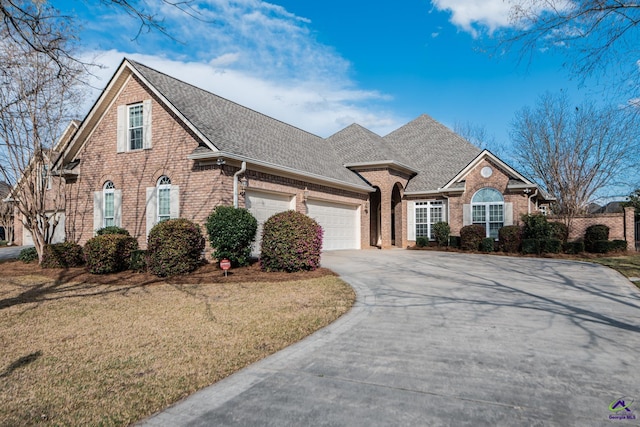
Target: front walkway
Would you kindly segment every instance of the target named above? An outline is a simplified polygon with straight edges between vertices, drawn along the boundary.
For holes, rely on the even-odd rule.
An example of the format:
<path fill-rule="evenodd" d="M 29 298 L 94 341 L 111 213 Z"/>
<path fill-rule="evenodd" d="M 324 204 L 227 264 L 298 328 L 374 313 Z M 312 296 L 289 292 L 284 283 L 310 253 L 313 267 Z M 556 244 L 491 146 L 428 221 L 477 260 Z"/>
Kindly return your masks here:
<path fill-rule="evenodd" d="M 141 424 L 147 426 L 178 426 L 245 425 L 252 426 L 323 425 L 368 426 L 376 425 L 457 426 L 521 425 L 594 426 L 611 425 L 609 405 L 618 398 L 637 401 L 630 409 L 640 420 L 640 371 L 637 364 L 640 345 L 640 292 L 615 271 L 591 264 L 552 260 L 415 251 L 348 251 L 323 254 L 323 264 L 342 275 L 358 292 L 358 303 L 351 312 L 326 329 L 194 395 Z M 637 425 L 637 421 L 615 421 L 620 425 Z"/>

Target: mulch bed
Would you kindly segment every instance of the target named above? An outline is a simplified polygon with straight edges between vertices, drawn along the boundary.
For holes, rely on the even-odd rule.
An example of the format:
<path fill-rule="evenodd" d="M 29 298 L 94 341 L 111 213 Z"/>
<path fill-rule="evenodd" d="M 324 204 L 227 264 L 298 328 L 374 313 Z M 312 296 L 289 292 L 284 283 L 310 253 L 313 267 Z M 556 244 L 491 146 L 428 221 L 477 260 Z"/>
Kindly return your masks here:
<path fill-rule="evenodd" d="M 37 263 L 26 264 L 20 261 L 7 261 L 0 264 L 0 274 L 13 277 L 31 275 L 38 275 L 47 277 L 63 283 L 68 282 L 74 282 L 98 284 L 115 284 L 129 286 L 136 286 L 166 283 L 177 284 L 228 283 L 251 282 L 278 282 L 308 279 L 322 277 L 328 275 L 336 275 L 332 271 L 325 268 L 320 268 L 316 270 L 291 273 L 281 272 L 263 272 L 257 262 L 247 267 L 234 268 L 228 271 L 227 276 L 215 263 L 206 263 L 190 274 L 161 278 L 146 272 L 137 272 L 127 271 L 111 274 L 99 275 L 90 273 L 84 268 L 52 269 L 41 268 Z"/>

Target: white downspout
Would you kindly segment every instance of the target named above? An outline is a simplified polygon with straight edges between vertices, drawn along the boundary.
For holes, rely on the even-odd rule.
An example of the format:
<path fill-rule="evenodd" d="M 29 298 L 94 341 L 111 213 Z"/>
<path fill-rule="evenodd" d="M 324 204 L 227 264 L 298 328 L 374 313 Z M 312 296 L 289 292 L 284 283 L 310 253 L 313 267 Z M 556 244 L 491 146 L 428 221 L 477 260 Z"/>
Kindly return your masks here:
<path fill-rule="evenodd" d="M 242 160 L 241 169 L 234 174 L 233 181 L 233 192 L 234 208 L 238 208 L 238 176 L 242 174 L 246 171 L 246 162 Z"/>
<path fill-rule="evenodd" d="M 531 214 L 531 202 L 532 198 L 538 195 L 538 188 L 536 188 L 535 192 L 530 196 L 528 198 L 528 214 Z"/>

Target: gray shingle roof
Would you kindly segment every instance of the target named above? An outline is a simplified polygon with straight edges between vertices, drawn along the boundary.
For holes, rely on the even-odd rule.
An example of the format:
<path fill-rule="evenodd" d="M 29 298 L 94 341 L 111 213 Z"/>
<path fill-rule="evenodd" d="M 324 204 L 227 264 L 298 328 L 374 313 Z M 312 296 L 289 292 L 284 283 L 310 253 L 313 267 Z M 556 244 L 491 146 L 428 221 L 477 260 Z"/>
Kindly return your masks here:
<path fill-rule="evenodd" d="M 401 153 L 396 152 L 385 139 L 371 131 L 357 124 L 353 124 L 326 139 L 334 148 L 339 156 L 345 164 L 371 162 L 390 160 L 395 160 L 410 166 L 411 164 L 405 160 Z"/>
<path fill-rule="evenodd" d="M 446 184 L 459 172 L 463 169 L 476 157 L 480 154 L 481 150 L 445 126 L 426 115 L 423 115 L 385 136 L 384 138 L 395 151 L 403 154 L 411 159 L 411 165 L 421 172 L 409 182 L 406 192 L 437 190 Z"/>
<path fill-rule="evenodd" d="M 364 185 L 363 181 L 343 166 L 343 162 L 327 141 L 317 136 L 267 116 L 157 71 L 129 59 L 132 66 L 220 151 L 309 173 L 360 186 Z"/>

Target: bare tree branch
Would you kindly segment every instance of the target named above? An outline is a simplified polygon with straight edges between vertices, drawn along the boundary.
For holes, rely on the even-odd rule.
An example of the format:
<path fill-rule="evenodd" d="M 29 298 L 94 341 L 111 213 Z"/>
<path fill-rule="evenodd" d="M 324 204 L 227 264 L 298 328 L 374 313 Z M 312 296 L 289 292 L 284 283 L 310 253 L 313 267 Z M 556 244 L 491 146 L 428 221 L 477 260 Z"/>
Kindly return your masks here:
<path fill-rule="evenodd" d="M 564 94 L 552 95 L 547 93 L 540 98 L 535 108 L 526 107 L 517 112 L 511 128 L 511 138 L 516 154 L 516 160 L 524 171 L 544 186 L 547 191 L 557 199 L 557 212 L 570 219 L 585 210 L 589 202 L 602 190 L 608 186 L 627 181 L 627 172 L 631 173 L 640 159 L 640 155 L 637 148 L 639 135 L 637 117 L 615 107 L 596 108 L 593 103 L 587 102 L 572 108 Z"/>

